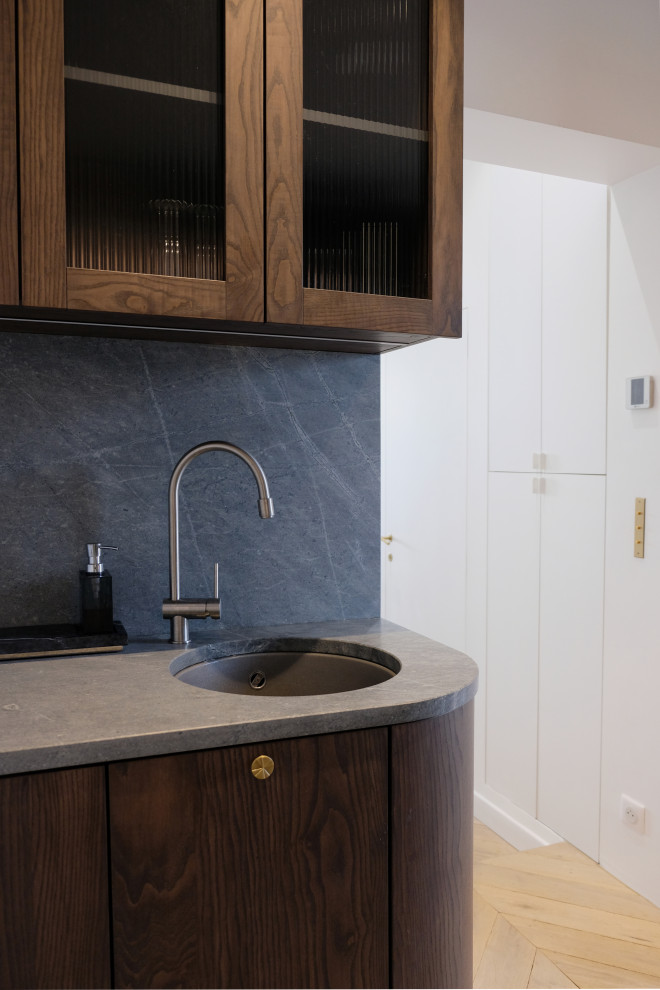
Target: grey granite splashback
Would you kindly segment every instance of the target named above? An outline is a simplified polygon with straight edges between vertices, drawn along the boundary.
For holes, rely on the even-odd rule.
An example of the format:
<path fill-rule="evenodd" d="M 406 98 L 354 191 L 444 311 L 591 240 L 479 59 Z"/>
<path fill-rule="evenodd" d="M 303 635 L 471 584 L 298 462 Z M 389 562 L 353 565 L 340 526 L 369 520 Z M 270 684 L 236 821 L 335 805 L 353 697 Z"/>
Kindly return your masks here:
<path fill-rule="evenodd" d="M 174 463 L 191 447 L 205 440 L 228 440 L 246 449 L 260 461 L 268 479 L 276 511 L 274 520 L 259 519 L 256 484 L 247 466 L 229 454 L 207 453 L 191 464 L 181 480 L 180 498 L 182 595 L 189 597 L 212 593 L 213 562 L 219 560 L 224 627 L 373 616 L 379 614 L 379 365 L 377 356 L 49 336 L 0 333 L 0 626 L 77 622 L 79 612 L 78 571 L 84 564 L 86 542 L 117 545 L 119 553 L 106 552 L 106 564 L 113 577 L 115 614 L 126 626 L 130 639 L 168 635 L 168 624 L 160 616 L 161 599 L 168 595 L 167 487 Z M 206 625 L 193 619 L 193 631 Z"/>

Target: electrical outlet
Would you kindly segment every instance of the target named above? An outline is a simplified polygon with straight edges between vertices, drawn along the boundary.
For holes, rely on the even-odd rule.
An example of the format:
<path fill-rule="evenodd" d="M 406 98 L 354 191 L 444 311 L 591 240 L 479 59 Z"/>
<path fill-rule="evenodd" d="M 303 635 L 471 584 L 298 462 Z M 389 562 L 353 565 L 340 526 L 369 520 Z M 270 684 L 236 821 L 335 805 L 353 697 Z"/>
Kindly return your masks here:
<path fill-rule="evenodd" d="M 640 803 L 636 801 L 622 793 L 620 804 L 620 819 L 631 828 L 643 834 L 645 831 L 645 807 Z"/>

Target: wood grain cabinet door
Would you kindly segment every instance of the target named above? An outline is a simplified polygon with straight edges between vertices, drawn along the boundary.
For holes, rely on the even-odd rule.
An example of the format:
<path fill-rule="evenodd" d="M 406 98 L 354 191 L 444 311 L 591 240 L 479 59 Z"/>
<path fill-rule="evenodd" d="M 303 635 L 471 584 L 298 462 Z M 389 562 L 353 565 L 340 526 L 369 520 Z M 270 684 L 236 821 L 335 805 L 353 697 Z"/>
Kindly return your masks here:
<path fill-rule="evenodd" d="M 463 0 L 411 0 L 407 3 L 388 5 L 372 0 L 336 0 L 332 5 L 313 0 L 266 0 L 266 311 L 269 322 L 454 337 L 461 336 Z"/>
<path fill-rule="evenodd" d="M 443 716 L 391 726 L 391 833 L 392 967 L 390 987 L 398 988 L 464 988 L 472 986 L 473 756 L 473 701 Z"/>
<path fill-rule="evenodd" d="M 91 4 L 86 0 L 18 0 L 18 66 L 20 125 L 22 304 L 29 306 L 171 317 L 263 321 L 263 0 L 200 0 L 192 17 L 187 4 L 163 5 L 155 0 Z"/>
<path fill-rule="evenodd" d="M 102 988 L 111 986 L 110 964 L 111 960 L 108 902 L 105 787 L 104 767 L 89 767 L 28 774 L 0 778 L 0 988 Z"/>
<path fill-rule="evenodd" d="M 117 763 L 109 767 L 109 786 L 116 984 L 121 987 L 379 987 L 388 986 L 388 730 L 383 728 Z M 269 757 L 273 764 L 270 777 L 262 768 L 261 756 Z"/>

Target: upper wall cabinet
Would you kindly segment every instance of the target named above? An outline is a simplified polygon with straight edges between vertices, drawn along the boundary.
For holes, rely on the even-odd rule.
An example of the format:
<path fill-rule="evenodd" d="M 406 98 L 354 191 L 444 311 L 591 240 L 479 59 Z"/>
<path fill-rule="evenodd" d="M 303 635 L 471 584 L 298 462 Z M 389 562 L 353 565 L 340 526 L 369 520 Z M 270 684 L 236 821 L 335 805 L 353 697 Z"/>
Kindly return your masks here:
<path fill-rule="evenodd" d="M 461 304 L 462 144 L 461 138 L 462 74 L 462 0 L 409 0 L 405 3 L 364 0 L 266 0 L 267 80 L 266 84 L 267 184 L 266 211 L 267 263 L 267 318 L 275 322 L 460 336 Z"/>
<path fill-rule="evenodd" d="M 17 230 L 16 188 L 20 188 L 20 296 L 18 270 L 18 233 L 13 240 L 12 261 L 2 276 L 0 303 L 23 310 L 3 313 L 6 318 L 34 315 L 64 323 L 113 324 L 191 328 L 253 342 L 380 350 L 437 335 L 460 336 L 461 300 L 463 0 L 233 0 L 224 4 L 214 0 L 16 0 L 16 32 L 13 0 L 0 0 L 3 21 L 2 156 L 0 208 L 5 229 Z M 21 142 L 15 148 L 15 105 Z M 11 38 L 18 37 L 15 73 Z"/>
<path fill-rule="evenodd" d="M 23 305 L 32 306 L 230 320 L 263 320 L 262 107 L 263 77 L 262 9 L 259 0 L 220 4 L 213 0 L 183 0 L 179 2 L 116 0 L 21 0 L 18 5 L 20 145 Z"/>

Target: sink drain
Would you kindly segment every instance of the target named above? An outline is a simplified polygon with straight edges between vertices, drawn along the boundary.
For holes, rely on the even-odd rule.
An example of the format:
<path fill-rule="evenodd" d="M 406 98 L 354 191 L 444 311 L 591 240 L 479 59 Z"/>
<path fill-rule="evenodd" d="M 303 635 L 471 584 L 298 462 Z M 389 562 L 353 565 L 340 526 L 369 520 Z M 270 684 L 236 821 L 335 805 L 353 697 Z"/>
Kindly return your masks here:
<path fill-rule="evenodd" d="M 263 688 L 266 684 L 267 679 L 265 674 L 262 670 L 257 670 L 252 673 L 249 678 L 249 683 L 252 689 L 259 690 Z"/>

